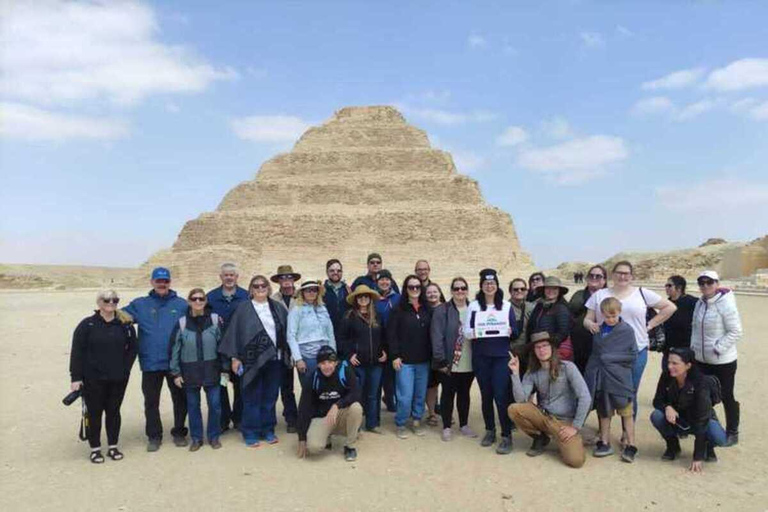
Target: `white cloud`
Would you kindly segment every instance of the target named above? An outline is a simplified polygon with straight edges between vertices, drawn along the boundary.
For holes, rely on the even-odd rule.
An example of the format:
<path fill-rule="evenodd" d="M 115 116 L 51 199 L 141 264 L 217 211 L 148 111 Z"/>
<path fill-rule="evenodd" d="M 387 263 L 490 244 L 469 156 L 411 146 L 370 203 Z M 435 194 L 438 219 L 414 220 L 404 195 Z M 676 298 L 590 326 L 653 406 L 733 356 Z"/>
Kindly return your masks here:
<path fill-rule="evenodd" d="M 546 136 L 556 139 L 566 139 L 574 137 L 575 134 L 567 120 L 561 116 L 557 116 L 542 122 L 542 129 Z"/>
<path fill-rule="evenodd" d="M 755 98 L 747 97 L 733 102 L 729 107 L 732 112 L 741 113 L 751 109 L 759 102 Z"/>
<path fill-rule="evenodd" d="M 230 68 L 217 68 L 196 57 L 185 47 L 165 45 L 156 39 L 160 30 L 154 11 L 144 4 L 132 2 L 71 2 L 44 0 L 35 2 L 19 2 L 4 10 L 3 27 L 0 37 L 3 65 L 0 87 L 5 98 L 16 98 L 40 104 L 65 103 L 103 98 L 119 104 L 133 104 L 152 94 L 165 93 L 188 93 L 203 91 L 214 81 L 234 78 L 238 74 Z"/>
<path fill-rule="evenodd" d="M 252 116 L 241 118 L 231 119 L 230 124 L 231 128 L 239 138 L 246 140 L 257 142 L 279 143 L 292 142 L 299 138 L 311 125 L 311 123 L 295 116 L 273 115 L 266 115 L 262 116 Z"/>
<path fill-rule="evenodd" d="M 467 44 L 472 48 L 481 48 L 487 46 L 487 42 L 486 38 L 478 34 L 471 34 L 467 40 Z"/>
<path fill-rule="evenodd" d="M 487 159 L 472 151 L 454 149 L 453 151 L 446 149 L 452 156 L 458 171 L 465 174 L 470 174 L 480 169 L 486 165 Z"/>
<path fill-rule="evenodd" d="M 172 102 L 168 102 L 165 107 L 166 111 L 170 113 L 177 113 L 181 111 L 180 107 L 176 104 Z"/>
<path fill-rule="evenodd" d="M 525 142 L 528 138 L 527 132 L 522 127 L 516 126 L 507 127 L 504 132 L 496 138 L 496 143 L 498 146 L 511 147 L 519 145 Z"/>
<path fill-rule="evenodd" d="M 752 88 L 768 86 L 768 59 L 750 58 L 735 61 L 725 67 L 714 70 L 709 75 L 705 84 L 705 87 L 721 91 L 734 91 Z"/>
<path fill-rule="evenodd" d="M 668 98 L 664 96 L 655 96 L 643 99 L 635 103 L 631 109 L 631 113 L 638 115 L 645 115 L 672 112 L 676 109 L 672 101 Z"/>
<path fill-rule="evenodd" d="M 679 89 L 691 86 L 697 82 L 702 77 L 705 72 L 705 68 L 699 67 L 677 71 L 660 78 L 642 83 L 641 88 L 645 90 L 656 90 Z"/>
<path fill-rule="evenodd" d="M 3 102 L 0 106 L 0 137 L 27 140 L 58 141 L 70 139 L 95 139 L 112 140 L 126 137 L 129 132 L 128 125 L 124 121 L 118 120 L 57 113 L 48 111 L 35 107 L 17 103 Z"/>
<path fill-rule="evenodd" d="M 481 123 L 491 121 L 497 118 L 497 115 L 490 112 L 477 110 L 465 113 L 461 112 L 454 112 L 442 109 L 428 108 L 416 108 L 401 104 L 397 104 L 398 108 L 405 114 L 410 117 L 437 124 L 449 126 L 460 125 L 470 123 Z"/>
<path fill-rule="evenodd" d="M 623 139 L 619 137 L 603 135 L 596 135 L 587 137 L 575 139 L 557 145 L 541 148 L 531 148 L 521 150 L 517 158 L 517 164 L 524 168 L 541 173 L 559 184 L 576 184 L 606 173 L 609 166 L 619 163 L 628 157 L 629 151 Z"/>
<path fill-rule="evenodd" d="M 684 107 L 675 115 L 675 119 L 679 121 L 683 121 L 691 119 L 711 110 L 718 106 L 720 102 L 709 99 L 706 99 L 690 104 Z"/>
<path fill-rule="evenodd" d="M 616 26 L 616 32 L 620 35 L 624 37 L 631 37 L 635 35 L 631 30 L 624 26 L 620 24 Z"/>
<path fill-rule="evenodd" d="M 763 103 L 750 110 L 750 116 L 757 120 L 768 120 L 768 101 Z"/>
<path fill-rule="evenodd" d="M 768 215 L 768 183 L 751 182 L 730 178 L 724 178 L 704 181 L 691 185 L 690 183 L 664 186 L 656 188 L 656 195 L 661 205 L 670 210 L 678 212 L 721 215 L 732 213 L 742 213 L 745 218 L 754 219 L 761 218 L 761 211 Z"/>
<path fill-rule="evenodd" d="M 579 33 L 579 36 L 582 42 L 582 45 L 589 48 L 597 48 L 605 46 L 605 41 L 603 37 L 600 33 L 584 31 Z"/>

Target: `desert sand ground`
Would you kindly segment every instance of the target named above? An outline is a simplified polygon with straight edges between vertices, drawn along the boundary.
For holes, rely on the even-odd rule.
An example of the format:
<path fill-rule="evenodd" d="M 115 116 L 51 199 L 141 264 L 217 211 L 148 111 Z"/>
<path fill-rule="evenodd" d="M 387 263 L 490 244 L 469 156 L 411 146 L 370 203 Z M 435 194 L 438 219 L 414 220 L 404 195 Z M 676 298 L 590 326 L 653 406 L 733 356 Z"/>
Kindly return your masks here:
<path fill-rule="evenodd" d="M 0 346 L 0 509 L 5 511 L 36 510 L 77 511 L 209 510 L 502 510 L 686 510 L 756 511 L 768 510 L 768 446 L 760 434 L 768 425 L 768 408 L 760 405 L 767 391 L 763 375 L 768 367 L 768 347 L 762 343 L 768 327 L 768 297 L 740 296 L 738 300 L 746 332 L 740 346 L 737 392 L 743 412 L 740 446 L 718 450 L 720 462 L 706 465 L 704 475 L 687 474 L 693 442 L 685 441 L 682 459 L 667 464 L 659 459 L 664 447 L 648 420 L 652 396 L 660 370 L 660 356 L 652 353 L 641 390 L 638 435 L 639 457 L 634 465 L 623 464 L 617 457 L 599 460 L 589 456 L 583 470 L 564 467 L 551 447 L 544 456 L 530 460 L 524 453 L 531 441 L 519 432 L 514 435 L 515 449 L 511 456 L 499 456 L 470 439 L 457 438 L 449 444 L 441 441 L 436 427 L 425 438 L 396 439 L 392 414 L 383 413 L 384 436 L 364 435 L 359 444 L 358 462 L 344 462 L 339 442 L 333 452 L 303 462 L 295 457 L 296 437 L 286 434 L 281 420 L 278 426 L 279 444 L 247 451 L 237 431 L 223 435 L 223 449 L 215 452 L 207 446 L 195 454 L 173 446 L 166 432 L 166 442 L 158 453 L 146 453 L 139 367 L 135 366 L 123 408 L 122 446 L 126 459 L 94 466 L 87 461 L 87 445 L 76 438 L 80 403 L 66 409 L 60 402 L 69 389 L 68 362 L 72 330 L 93 309 L 94 291 L 33 292 L 0 292 L 0 323 L 4 334 Z M 478 432 L 483 428 L 476 385 L 469 424 Z M 164 390 L 162 408 L 166 429 L 172 423 L 169 396 Z M 143 294 L 145 290 L 122 291 L 124 300 Z M 592 430 L 597 424 L 593 414 L 587 423 Z"/>

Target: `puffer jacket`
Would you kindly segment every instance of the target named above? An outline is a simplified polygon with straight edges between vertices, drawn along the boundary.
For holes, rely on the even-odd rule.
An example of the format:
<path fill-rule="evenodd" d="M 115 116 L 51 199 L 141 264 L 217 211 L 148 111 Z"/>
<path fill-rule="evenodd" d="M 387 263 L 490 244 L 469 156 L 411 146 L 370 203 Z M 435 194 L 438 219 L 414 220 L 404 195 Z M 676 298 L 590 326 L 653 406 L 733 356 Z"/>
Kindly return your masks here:
<path fill-rule="evenodd" d="M 141 370 L 145 372 L 156 371 L 168 371 L 170 362 L 170 349 L 171 335 L 180 318 L 187 313 L 188 306 L 186 301 L 177 295 L 176 291 L 170 290 L 165 296 L 160 296 L 153 290 L 146 296 L 134 299 L 123 311 L 129 314 L 138 325 L 139 350 L 138 354 Z"/>
<path fill-rule="evenodd" d="M 696 360 L 708 364 L 726 364 L 737 360 L 737 351 L 736 344 L 742 335 L 742 326 L 736 303 L 735 295 L 731 290 L 722 288 L 710 299 L 699 298 L 694 310 L 691 343 L 691 347 L 694 351 Z"/>

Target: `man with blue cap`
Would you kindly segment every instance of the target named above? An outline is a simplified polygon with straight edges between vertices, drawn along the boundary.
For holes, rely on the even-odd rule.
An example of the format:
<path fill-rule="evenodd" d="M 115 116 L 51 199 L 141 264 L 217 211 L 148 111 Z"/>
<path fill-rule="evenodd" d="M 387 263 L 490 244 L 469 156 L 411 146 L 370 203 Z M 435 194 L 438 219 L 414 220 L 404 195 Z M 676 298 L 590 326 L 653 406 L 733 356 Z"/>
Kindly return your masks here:
<path fill-rule="evenodd" d="M 146 432 L 148 439 L 147 451 L 153 452 L 159 449 L 162 441 L 163 431 L 159 408 L 162 386 L 164 379 L 170 392 L 173 404 L 174 426 L 170 431 L 176 446 L 187 446 L 185 421 L 187 412 L 185 391 L 174 385 L 170 372 L 170 341 L 171 335 L 180 318 L 186 315 L 188 304 L 170 288 L 171 274 L 167 268 L 158 267 L 152 270 L 151 281 L 152 289 L 147 296 L 136 298 L 123 310 L 131 315 L 138 326 L 139 350 L 139 360 L 142 373 L 142 390 L 144 397 Z"/>

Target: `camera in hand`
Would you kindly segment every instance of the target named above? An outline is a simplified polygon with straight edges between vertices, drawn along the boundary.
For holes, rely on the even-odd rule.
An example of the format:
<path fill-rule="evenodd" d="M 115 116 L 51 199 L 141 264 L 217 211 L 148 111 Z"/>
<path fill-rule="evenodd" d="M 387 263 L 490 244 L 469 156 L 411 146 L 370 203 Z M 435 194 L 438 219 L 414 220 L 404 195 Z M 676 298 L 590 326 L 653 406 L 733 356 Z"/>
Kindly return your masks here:
<path fill-rule="evenodd" d="M 63 398 L 62 403 L 67 406 L 71 405 L 71 404 L 79 398 L 80 398 L 82 392 L 81 388 L 71 392 Z"/>

